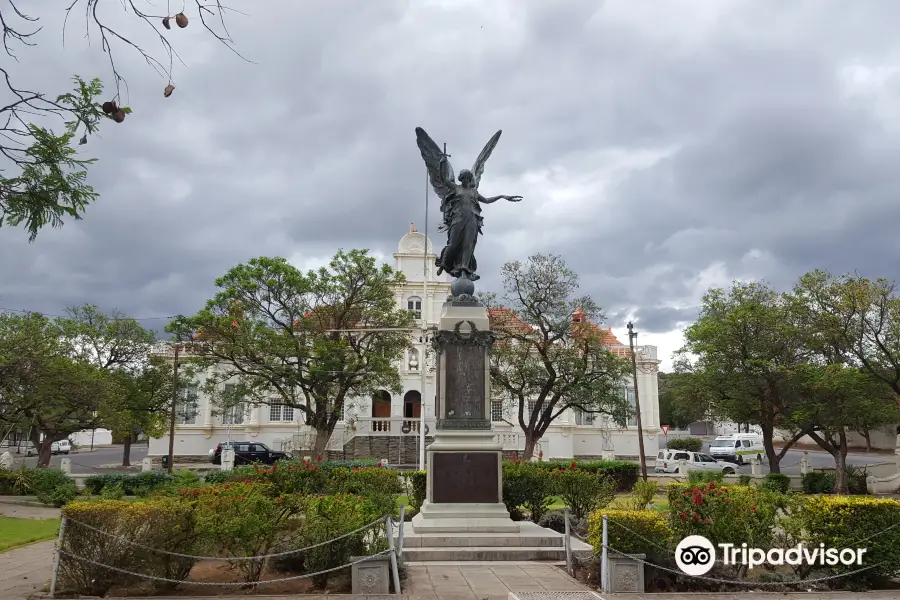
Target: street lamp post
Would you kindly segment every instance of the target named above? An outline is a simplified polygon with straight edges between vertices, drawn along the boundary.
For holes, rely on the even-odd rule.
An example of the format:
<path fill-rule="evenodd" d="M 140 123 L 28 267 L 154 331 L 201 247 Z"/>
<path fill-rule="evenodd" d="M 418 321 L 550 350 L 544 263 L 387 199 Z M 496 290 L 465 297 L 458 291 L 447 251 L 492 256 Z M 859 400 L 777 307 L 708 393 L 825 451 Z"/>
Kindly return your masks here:
<path fill-rule="evenodd" d="M 633 323 L 629 321 L 627 325 L 632 365 L 633 383 L 635 399 L 636 422 L 638 431 L 639 457 L 641 468 L 642 477 L 644 481 L 648 480 L 644 445 L 640 403 L 637 376 L 637 365 L 635 349 L 635 341 L 638 334 L 633 331 Z"/>

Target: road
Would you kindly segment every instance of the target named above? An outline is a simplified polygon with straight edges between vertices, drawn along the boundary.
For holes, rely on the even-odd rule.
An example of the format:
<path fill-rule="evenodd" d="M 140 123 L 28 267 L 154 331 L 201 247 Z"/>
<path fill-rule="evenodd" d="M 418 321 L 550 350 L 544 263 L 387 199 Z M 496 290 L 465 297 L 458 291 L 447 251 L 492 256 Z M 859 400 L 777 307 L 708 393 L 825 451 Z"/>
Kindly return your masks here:
<path fill-rule="evenodd" d="M 870 464 L 885 462 L 892 462 L 896 459 L 891 455 L 858 453 L 848 453 L 847 460 L 848 465 L 855 466 L 863 466 Z M 780 462 L 781 467 L 780 472 L 787 475 L 801 475 L 799 462 L 803 459 L 804 450 L 787 450 L 787 452 Z M 826 468 L 835 466 L 833 457 L 825 451 L 809 451 L 809 457 L 812 468 Z M 741 467 L 736 465 L 738 474 L 750 474 L 752 468 L 748 464 Z M 769 469 L 764 454 L 761 471 L 764 475 L 769 473 Z M 705 442 L 702 452 L 709 453 L 709 444 Z"/>
<path fill-rule="evenodd" d="M 72 472 L 76 474 L 85 474 L 97 472 L 99 467 L 109 467 L 115 465 L 121 465 L 123 450 L 121 445 L 97 448 L 92 451 L 88 449 L 75 451 L 68 455 L 72 462 Z M 131 449 L 130 458 L 132 465 L 139 465 L 142 459 L 147 456 L 148 450 L 147 444 L 134 444 Z M 25 457 L 21 455 L 13 455 L 17 466 L 24 464 L 29 467 L 35 467 L 37 463 L 37 456 Z M 50 465 L 54 467 L 59 467 L 62 459 L 67 455 L 57 455 L 52 457 Z"/>

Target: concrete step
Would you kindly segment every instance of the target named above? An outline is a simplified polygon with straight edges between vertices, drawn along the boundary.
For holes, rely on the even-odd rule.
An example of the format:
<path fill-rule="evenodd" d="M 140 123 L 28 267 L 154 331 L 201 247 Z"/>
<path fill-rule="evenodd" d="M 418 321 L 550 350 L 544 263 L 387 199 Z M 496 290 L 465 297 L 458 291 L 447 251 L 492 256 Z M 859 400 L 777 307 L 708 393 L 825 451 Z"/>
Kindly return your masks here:
<path fill-rule="evenodd" d="M 486 546 L 423 548 L 411 548 L 404 544 L 403 555 L 403 560 L 407 562 L 464 561 L 565 561 L 565 551 L 563 547 L 512 547 Z"/>
<path fill-rule="evenodd" d="M 517 534 L 487 533 L 468 533 L 464 535 L 439 533 L 431 533 L 407 535 L 408 530 L 404 531 L 404 548 L 449 548 L 474 546 L 479 547 L 503 547 L 518 548 L 525 547 L 564 548 L 564 537 L 552 531 L 550 535 L 533 534 L 529 535 Z"/>

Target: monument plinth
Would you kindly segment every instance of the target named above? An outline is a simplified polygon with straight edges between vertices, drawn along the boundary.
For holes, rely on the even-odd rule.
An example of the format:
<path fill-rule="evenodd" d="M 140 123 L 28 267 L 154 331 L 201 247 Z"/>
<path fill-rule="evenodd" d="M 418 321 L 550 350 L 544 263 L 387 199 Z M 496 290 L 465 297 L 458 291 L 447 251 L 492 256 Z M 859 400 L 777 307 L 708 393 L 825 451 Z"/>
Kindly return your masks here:
<path fill-rule="evenodd" d="M 466 293 L 449 300 L 443 305 L 438 332 L 434 340 L 437 357 L 437 424 L 433 443 L 426 448 L 428 466 L 426 499 L 411 525 L 415 533 L 483 532 L 488 533 L 518 533 L 519 525 L 511 519 L 502 499 L 502 446 L 496 442 L 490 419 L 490 353 L 494 338 L 488 318 L 487 309 Z"/>

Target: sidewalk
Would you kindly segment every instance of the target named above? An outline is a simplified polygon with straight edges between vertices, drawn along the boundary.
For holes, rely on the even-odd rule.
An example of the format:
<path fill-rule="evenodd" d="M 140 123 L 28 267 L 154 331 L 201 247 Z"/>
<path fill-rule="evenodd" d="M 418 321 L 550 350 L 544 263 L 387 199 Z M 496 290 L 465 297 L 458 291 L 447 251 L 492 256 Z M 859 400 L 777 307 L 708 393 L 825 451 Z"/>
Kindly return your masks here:
<path fill-rule="evenodd" d="M 54 551 L 54 541 L 44 541 L 0 553 L 0 598 L 23 599 L 32 594 L 42 592 L 49 583 Z"/>

